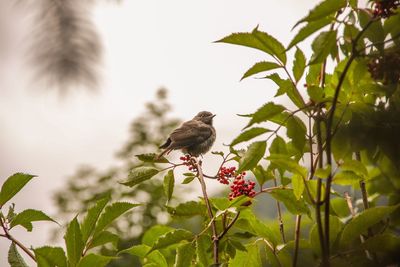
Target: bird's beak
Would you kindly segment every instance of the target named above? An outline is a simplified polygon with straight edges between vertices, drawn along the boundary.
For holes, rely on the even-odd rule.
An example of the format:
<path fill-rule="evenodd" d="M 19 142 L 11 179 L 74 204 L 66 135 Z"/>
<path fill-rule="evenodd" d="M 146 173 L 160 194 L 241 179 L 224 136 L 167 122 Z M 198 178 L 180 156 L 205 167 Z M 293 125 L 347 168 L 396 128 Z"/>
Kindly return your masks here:
<path fill-rule="evenodd" d="M 215 114 L 214 114 L 210 117 L 213 118 L 217 115 Z"/>

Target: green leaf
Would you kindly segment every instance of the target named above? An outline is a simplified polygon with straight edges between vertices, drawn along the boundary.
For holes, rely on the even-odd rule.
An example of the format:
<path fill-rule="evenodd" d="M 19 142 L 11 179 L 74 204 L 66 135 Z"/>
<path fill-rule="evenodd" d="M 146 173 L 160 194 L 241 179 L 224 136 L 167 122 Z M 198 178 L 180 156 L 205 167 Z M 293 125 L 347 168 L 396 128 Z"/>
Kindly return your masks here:
<path fill-rule="evenodd" d="M 400 206 L 398 205 L 394 206 L 383 206 L 370 208 L 366 210 L 359 214 L 355 217 L 344 227 L 343 232 L 341 236 L 341 241 L 340 243 L 342 247 L 348 247 L 354 239 L 358 238 L 361 234 L 367 231 L 367 229 L 380 221 L 385 217 L 396 210 Z"/>
<path fill-rule="evenodd" d="M 343 198 L 335 198 L 331 199 L 330 203 L 333 210 L 339 217 L 344 218 L 350 215 L 350 213 L 346 200 Z"/>
<path fill-rule="evenodd" d="M 366 168 L 360 161 L 356 160 L 347 160 L 349 161 L 345 161 L 344 163 L 340 165 L 340 169 L 344 171 L 351 171 L 361 176 L 366 177 L 368 176 L 368 172 Z"/>
<path fill-rule="evenodd" d="M 254 175 L 256 178 L 259 185 L 262 186 L 265 182 L 269 180 L 273 180 L 274 178 L 273 174 L 269 171 L 265 170 L 262 166 L 258 165 L 256 167 L 251 170 L 251 171 Z"/>
<path fill-rule="evenodd" d="M 138 184 L 151 178 L 160 172 L 159 171 L 159 170 L 153 167 L 148 167 L 142 166 L 136 168 L 132 170 L 128 177 L 128 180 L 124 182 L 121 182 L 121 184 L 131 187 L 132 187 Z"/>
<path fill-rule="evenodd" d="M 191 175 L 193 176 L 187 176 L 182 182 L 182 184 L 188 184 L 193 181 L 196 177 L 197 176 Z"/>
<path fill-rule="evenodd" d="M 303 179 L 301 175 L 295 174 L 292 176 L 292 180 L 293 192 L 297 200 L 299 200 L 301 197 L 303 193 L 305 187 Z"/>
<path fill-rule="evenodd" d="M 65 241 L 68 259 L 69 266 L 72 267 L 76 266 L 80 259 L 81 258 L 84 247 L 84 242 L 83 244 L 82 236 L 79 223 L 76 217 L 70 222 L 68 226 L 64 237 Z"/>
<path fill-rule="evenodd" d="M 142 243 L 146 245 L 151 247 L 156 242 L 159 237 L 173 230 L 173 228 L 163 225 L 155 225 L 145 232 L 142 239 Z"/>
<path fill-rule="evenodd" d="M 334 175 L 332 182 L 335 184 L 342 185 L 354 185 L 358 183 L 359 181 L 363 179 L 362 177 L 351 171 L 340 171 Z"/>
<path fill-rule="evenodd" d="M 313 54 L 311 60 L 310 59 L 309 65 L 311 65 L 323 62 L 328 56 L 330 54 L 336 49 L 336 38 L 337 32 L 336 30 L 333 30 L 329 31 L 321 32 L 315 39 L 312 44 Z"/>
<path fill-rule="evenodd" d="M 243 132 L 231 142 L 230 146 L 234 146 L 235 145 L 243 142 L 248 141 L 258 136 L 271 131 L 271 130 L 264 128 L 258 127 L 254 127 Z"/>
<path fill-rule="evenodd" d="M 274 190 L 270 193 L 272 197 L 273 197 L 277 200 L 283 202 L 283 203 L 290 213 L 299 215 L 300 214 L 309 214 L 310 212 L 309 208 L 308 207 L 302 199 L 298 200 L 295 196 L 293 192 L 293 190 L 287 189 L 277 189 L 275 190 Z"/>
<path fill-rule="evenodd" d="M 105 256 L 101 255 L 93 254 L 89 254 L 85 256 L 79 261 L 78 267 L 91 267 L 95 266 L 98 267 L 103 267 L 107 265 L 111 260 L 116 259 L 116 257 Z"/>
<path fill-rule="evenodd" d="M 276 63 L 272 62 L 263 61 L 255 64 L 249 69 L 247 70 L 241 79 L 242 80 L 255 74 L 259 74 L 258 73 L 267 71 L 279 68 L 281 68 L 281 66 Z"/>
<path fill-rule="evenodd" d="M 167 198 L 167 202 L 169 202 L 172 197 L 173 192 L 174 188 L 175 181 L 174 174 L 173 170 L 169 170 L 167 174 L 165 175 L 163 185 L 164 192 Z"/>
<path fill-rule="evenodd" d="M 94 233 L 94 237 L 98 234 L 116 219 L 123 214 L 133 208 L 142 205 L 140 204 L 136 204 L 125 202 L 116 202 L 111 205 L 106 207 L 104 212 L 100 217 L 95 228 Z"/>
<path fill-rule="evenodd" d="M 194 255 L 195 251 L 195 249 L 191 243 L 185 243 L 187 244 L 180 245 L 177 249 L 176 257 L 175 262 L 175 267 L 184 267 L 191 266 L 192 259 Z"/>
<path fill-rule="evenodd" d="M 288 46 L 287 50 L 291 49 L 294 46 L 305 39 L 312 34 L 330 23 L 333 19 L 332 17 L 325 17 L 320 20 L 308 23 L 302 28 L 299 31 L 292 40 Z"/>
<path fill-rule="evenodd" d="M 295 54 L 295 59 L 293 63 L 293 74 L 296 82 L 298 82 L 301 78 L 304 72 L 306 65 L 306 59 L 304 54 L 301 49 L 297 48 Z"/>
<path fill-rule="evenodd" d="M 118 255 L 125 253 L 131 254 L 132 255 L 137 256 L 148 261 L 152 264 L 155 264 L 155 266 L 162 267 L 168 267 L 168 264 L 164 256 L 157 250 L 150 252 L 151 248 L 152 247 L 142 244 L 141 245 L 137 245 L 119 252 Z"/>
<path fill-rule="evenodd" d="M 109 196 L 106 197 L 97 201 L 95 205 L 89 209 L 82 223 L 81 231 L 82 233 L 82 239 L 85 244 L 91 235 L 93 232 L 95 228 L 95 226 L 100 215 L 106 205 L 110 200 Z"/>
<path fill-rule="evenodd" d="M 27 229 L 29 232 L 32 231 L 32 222 L 37 221 L 51 221 L 57 223 L 57 222 L 41 211 L 32 209 L 27 209 L 16 215 L 13 220 L 12 220 L 10 225 L 10 229 L 18 225 L 20 225 Z"/>
<path fill-rule="evenodd" d="M 325 0 L 320 3 L 311 10 L 307 16 L 296 23 L 295 27 L 299 24 L 303 22 L 309 22 L 319 20 L 334 14 L 334 13 L 338 11 L 346 6 L 347 2 L 346 0 Z"/>
<path fill-rule="evenodd" d="M 265 153 L 266 149 L 266 142 L 264 141 L 258 141 L 260 142 L 255 142 L 250 145 L 247 150 L 243 157 L 240 160 L 239 165 L 238 172 L 240 172 L 254 168 L 263 157 Z"/>
<path fill-rule="evenodd" d="M 288 153 L 286 143 L 284 139 L 278 135 L 277 135 L 271 144 L 269 148 L 270 155 L 271 154 L 278 154 L 285 155 Z"/>
<path fill-rule="evenodd" d="M 247 128 L 256 123 L 264 122 L 267 121 L 276 115 L 284 111 L 285 109 L 286 108 L 281 105 L 277 105 L 272 102 L 269 102 L 264 105 L 260 108 L 253 114 L 252 113 L 252 118 L 248 124 L 245 128 Z"/>
<path fill-rule="evenodd" d="M 311 100 L 317 103 L 319 102 L 323 102 L 324 100 L 324 91 L 321 87 L 313 85 L 309 85 L 311 86 L 307 86 L 307 92 Z"/>
<path fill-rule="evenodd" d="M 88 250 L 89 249 L 96 247 L 101 246 L 105 244 L 110 243 L 116 248 L 119 240 L 119 236 L 108 231 L 101 231 L 97 236 L 93 238 L 88 246 Z"/>
<path fill-rule="evenodd" d="M 246 245 L 246 251 L 242 251 L 238 250 L 236 253 L 235 257 L 229 261 L 229 266 L 242 267 L 261 267 L 262 265 L 261 259 L 259 251 L 257 244 Z"/>
<path fill-rule="evenodd" d="M 182 229 L 177 229 L 169 232 L 159 237 L 157 240 L 154 244 L 151 250 L 156 250 L 167 247 L 174 244 L 177 244 L 184 240 L 189 240 L 193 238 L 193 234 L 189 231 Z"/>
<path fill-rule="evenodd" d="M 179 216 L 190 217 L 198 215 L 204 215 L 206 210 L 205 209 L 205 205 L 202 203 L 194 201 L 189 201 L 184 203 L 180 203 L 176 208 L 167 206 L 167 211 L 173 216 Z"/>
<path fill-rule="evenodd" d="M 267 159 L 271 161 L 271 163 L 275 164 L 284 170 L 286 170 L 294 174 L 296 174 L 301 175 L 305 180 L 307 177 L 307 169 L 304 167 L 299 165 L 297 162 L 290 158 L 285 155 L 283 155 L 271 154 Z"/>
<path fill-rule="evenodd" d="M 135 156 L 140 160 L 144 162 L 161 163 L 166 163 L 170 162 L 163 156 L 164 157 L 158 157 L 158 155 L 154 153 L 148 153 L 144 154 L 140 154 Z"/>
<path fill-rule="evenodd" d="M 330 244 L 330 248 L 334 248 L 338 239 L 343 228 L 343 224 L 339 219 L 338 217 L 329 215 L 329 223 L 330 227 L 329 228 Z M 320 240 L 318 233 L 317 225 L 315 224 L 314 224 L 311 229 L 309 235 L 310 243 L 313 250 L 313 251 L 319 255 L 321 255 Z M 323 225 L 322 228 L 324 229 Z"/>
<path fill-rule="evenodd" d="M 395 253 L 399 251 L 400 249 L 400 239 L 399 237 L 392 234 L 386 234 L 377 235 L 370 237 L 363 243 L 361 245 L 363 248 L 369 251 L 378 252 L 390 252 Z"/>
<path fill-rule="evenodd" d="M 324 169 L 319 168 L 316 170 L 314 175 L 317 177 L 324 179 L 325 179 L 330 175 L 331 171 L 331 165 L 326 165 Z"/>
<path fill-rule="evenodd" d="M 305 143 L 306 143 L 306 135 L 307 129 L 303 122 L 296 116 L 291 116 L 287 121 L 286 125 L 287 131 L 287 135 L 292 141 L 295 148 L 301 152 L 303 152 Z"/>
<path fill-rule="evenodd" d="M 3 184 L 0 191 L 0 207 L 2 206 L 16 194 L 33 178 L 37 176 L 28 174 L 21 173 L 17 173 L 7 178 L 7 179 Z"/>
<path fill-rule="evenodd" d="M 54 247 L 44 246 L 46 247 L 42 247 L 34 249 L 35 256 L 37 260 L 38 266 L 39 267 L 67 267 L 67 258 L 66 258 L 64 250 L 60 247 Z"/>
<path fill-rule="evenodd" d="M 278 58 L 285 66 L 286 62 L 286 52 L 284 47 L 277 39 L 265 32 L 259 31 L 257 26 L 252 32 L 253 35 L 266 47 L 268 52 L 267 53 Z"/>
<path fill-rule="evenodd" d="M 8 254 L 8 262 L 10 265 L 10 267 L 28 267 L 21 255 L 19 253 L 16 247 L 15 243 L 12 242 L 9 249 Z"/>
<path fill-rule="evenodd" d="M 196 242 L 196 252 L 197 262 L 198 262 L 203 265 L 201 266 L 207 267 L 211 265 L 211 254 L 208 252 L 210 248 L 211 239 L 209 236 L 205 235 L 201 235 L 197 237 Z"/>

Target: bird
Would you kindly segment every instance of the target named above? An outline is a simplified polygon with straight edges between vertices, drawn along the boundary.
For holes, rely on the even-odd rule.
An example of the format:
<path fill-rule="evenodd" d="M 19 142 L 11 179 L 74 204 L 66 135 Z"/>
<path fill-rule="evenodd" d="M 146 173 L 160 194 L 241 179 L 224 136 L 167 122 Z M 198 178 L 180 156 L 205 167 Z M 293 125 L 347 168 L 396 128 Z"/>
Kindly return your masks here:
<path fill-rule="evenodd" d="M 194 157 L 197 157 L 204 154 L 210 150 L 216 138 L 216 132 L 213 126 L 213 119 L 216 115 L 210 112 L 206 111 L 201 111 L 191 120 L 185 122 L 178 128 L 173 131 L 165 142 L 158 148 L 164 149 L 158 157 L 159 158 L 166 154 L 169 154 L 172 150 L 176 150 L 180 149 L 183 153 L 188 154 Z"/>

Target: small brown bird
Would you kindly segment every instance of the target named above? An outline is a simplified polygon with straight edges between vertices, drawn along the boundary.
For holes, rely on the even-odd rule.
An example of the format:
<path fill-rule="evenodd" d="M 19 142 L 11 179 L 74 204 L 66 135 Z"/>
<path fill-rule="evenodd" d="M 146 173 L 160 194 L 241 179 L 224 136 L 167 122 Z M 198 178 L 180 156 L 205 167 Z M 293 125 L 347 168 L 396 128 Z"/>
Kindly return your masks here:
<path fill-rule="evenodd" d="M 213 144 L 216 138 L 216 131 L 212 125 L 212 121 L 215 115 L 207 111 L 202 111 L 197 114 L 193 119 L 183 123 L 180 127 L 174 130 L 164 144 L 158 148 L 165 149 L 158 157 L 159 158 L 166 154 L 170 153 L 173 149 L 174 150 L 180 149 L 184 153 L 190 154 L 192 156 L 197 157 L 209 151 Z"/>

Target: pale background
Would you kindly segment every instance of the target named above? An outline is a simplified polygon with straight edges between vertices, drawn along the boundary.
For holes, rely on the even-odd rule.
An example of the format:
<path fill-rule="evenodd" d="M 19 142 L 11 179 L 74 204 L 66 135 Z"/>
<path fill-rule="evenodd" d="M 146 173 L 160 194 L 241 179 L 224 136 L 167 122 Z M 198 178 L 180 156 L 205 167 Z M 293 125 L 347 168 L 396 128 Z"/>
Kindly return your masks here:
<path fill-rule="evenodd" d="M 120 4 L 99 3 L 94 10 L 93 17 L 101 36 L 104 47 L 104 58 L 102 66 L 102 82 L 98 92 L 76 91 L 62 97 L 56 91 L 32 89 L 20 63 L 22 56 L 18 52 L 18 46 L 9 52 L 7 65 L 1 63 L 0 116 L 0 184 L 14 172 L 25 172 L 38 175 L 14 199 L 18 211 L 28 208 L 40 209 L 51 215 L 56 211 L 51 198 L 53 190 L 62 188 L 66 176 L 73 174 L 77 166 L 86 163 L 101 169 L 113 164 L 115 151 L 127 140 L 129 122 L 142 111 L 144 103 L 153 99 L 155 91 L 162 85 L 169 90 L 169 99 L 173 106 L 175 116 L 187 120 L 200 110 L 208 110 L 216 113 L 215 124 L 218 134 L 215 150 L 224 149 L 222 144 L 231 141 L 245 124 L 246 120 L 235 115 L 253 112 L 264 103 L 271 100 L 276 91 L 276 86 L 266 80 L 249 79 L 239 82 L 240 77 L 252 64 L 267 58 L 261 52 L 246 48 L 213 42 L 233 32 L 250 31 L 257 25 L 287 45 L 295 33 L 290 31 L 295 22 L 307 14 L 308 10 L 315 5 L 316 1 L 302 0 L 261 1 L 215 0 L 190 1 L 184 0 L 154 1 L 125 1 Z M 48 244 L 50 222 L 37 222 L 31 234 L 13 228 L 14 235 L 25 244 L 35 246 Z M 2 238 L 0 242 L 0 266 L 8 266 L 6 259 L 9 241 Z M 27 30 L 17 17 L 9 16 L 11 24 L 15 23 L 17 30 Z M 309 45 L 301 45 L 309 56 Z"/>

